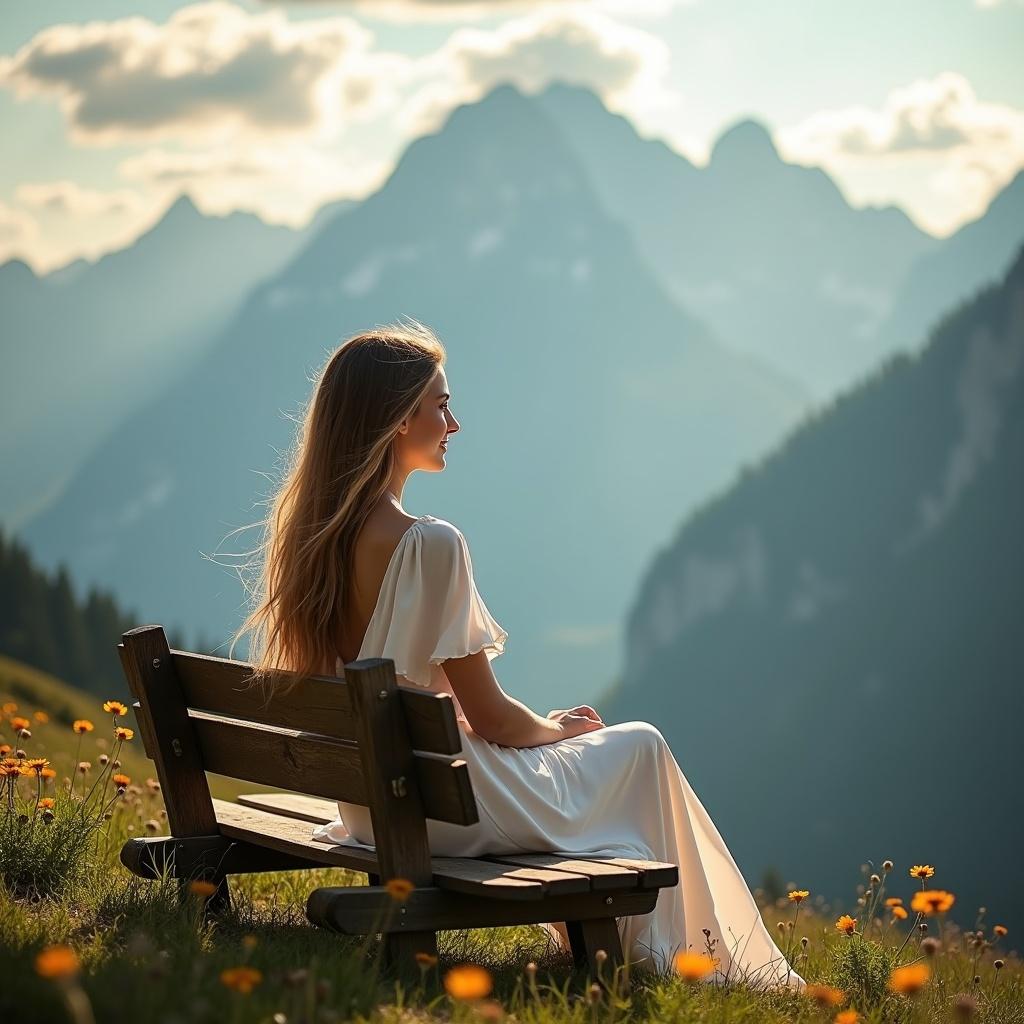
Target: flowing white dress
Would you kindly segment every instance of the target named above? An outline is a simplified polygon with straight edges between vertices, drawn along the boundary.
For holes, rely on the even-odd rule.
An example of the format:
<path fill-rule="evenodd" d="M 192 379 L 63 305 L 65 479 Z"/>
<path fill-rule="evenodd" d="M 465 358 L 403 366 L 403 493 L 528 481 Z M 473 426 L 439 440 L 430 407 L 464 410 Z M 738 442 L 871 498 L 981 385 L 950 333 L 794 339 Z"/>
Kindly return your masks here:
<path fill-rule="evenodd" d="M 437 856 L 475 856 L 527 851 L 564 853 L 577 857 L 621 856 L 675 863 L 679 868 L 679 885 L 661 889 L 655 911 L 616 919 L 625 955 L 634 965 L 653 970 L 669 971 L 675 951 L 707 952 L 704 929 L 709 930 L 718 967 L 708 982 L 742 981 L 754 988 L 805 988 L 805 980 L 791 968 L 763 922 L 754 898 L 719 832 L 683 774 L 661 732 L 651 723 L 635 721 L 611 725 L 577 737 L 528 748 L 507 747 L 487 741 L 472 731 L 445 674 L 442 661 L 484 650 L 490 660 L 502 653 L 508 635 L 490 613 L 476 587 L 468 545 L 461 531 L 449 521 L 425 514 L 407 528 L 391 558 L 358 657 L 393 658 L 399 683 L 451 693 L 462 737 L 462 756 L 467 762 L 480 819 L 470 827 L 427 819 L 430 850 Z M 373 833 L 368 807 L 339 801 L 339 818 L 314 829 L 314 839 L 373 850 Z M 564 941 L 550 924 L 544 926 L 561 949 Z M 340 658 L 335 672 L 344 677 Z"/>

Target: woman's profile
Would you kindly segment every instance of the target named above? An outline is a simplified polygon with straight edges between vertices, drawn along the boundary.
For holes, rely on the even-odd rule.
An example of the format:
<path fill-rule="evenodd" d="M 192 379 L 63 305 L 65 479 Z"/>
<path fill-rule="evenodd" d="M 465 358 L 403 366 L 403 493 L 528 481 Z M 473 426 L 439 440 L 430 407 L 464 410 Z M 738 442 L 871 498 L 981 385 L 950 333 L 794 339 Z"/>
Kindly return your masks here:
<path fill-rule="evenodd" d="M 624 955 L 637 968 L 665 971 L 677 951 L 706 952 L 710 941 L 718 968 L 709 980 L 727 977 L 757 988 L 806 987 L 773 940 L 733 857 L 656 726 L 638 720 L 607 726 L 590 705 L 538 714 L 503 690 L 490 664 L 504 649 L 508 634 L 490 612 L 475 584 L 469 546 L 456 524 L 429 514 L 414 516 L 403 510 L 402 493 L 410 473 L 444 471 L 449 440 L 462 429 L 452 410 L 443 345 L 430 329 L 414 320 L 352 335 L 333 352 L 319 373 L 289 465 L 268 516 L 255 607 L 234 638 L 251 631 L 250 659 L 258 673 L 343 674 L 344 664 L 373 656 L 393 659 L 399 683 L 451 693 L 480 815 L 471 827 L 427 819 L 431 852 L 441 856 L 472 856 L 520 851 L 632 857 L 678 864 L 679 885 L 662 889 L 654 912 L 617 919 Z M 339 802 L 337 819 L 314 830 L 322 841 L 373 848 L 373 833 L 367 807 Z M 563 922 L 544 925 L 561 948 L 569 948 Z"/>

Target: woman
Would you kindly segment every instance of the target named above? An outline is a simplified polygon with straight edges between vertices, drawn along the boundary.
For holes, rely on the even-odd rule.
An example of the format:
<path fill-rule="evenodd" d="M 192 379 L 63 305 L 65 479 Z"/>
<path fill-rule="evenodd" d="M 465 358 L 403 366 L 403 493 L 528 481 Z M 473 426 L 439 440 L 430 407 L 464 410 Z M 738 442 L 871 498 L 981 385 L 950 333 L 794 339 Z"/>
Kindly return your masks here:
<path fill-rule="evenodd" d="M 544 850 L 583 856 L 627 856 L 678 864 L 679 886 L 662 889 L 654 912 L 617 919 L 624 953 L 634 967 L 667 971 L 677 950 L 712 951 L 719 965 L 710 979 L 742 979 L 752 987 L 806 987 L 774 942 L 725 843 L 680 769 L 659 729 L 643 721 L 606 725 L 587 704 L 541 716 L 503 691 L 489 663 L 502 653 L 508 634 L 493 618 L 476 587 L 467 542 L 455 524 L 433 515 L 411 516 L 402 509 L 403 486 L 412 471 L 443 471 L 449 438 L 461 428 L 451 409 L 443 346 L 429 329 L 414 321 L 353 336 L 334 352 L 318 378 L 295 454 L 269 520 L 260 599 L 237 635 L 254 630 L 250 659 L 259 675 L 283 666 L 297 675 L 343 673 L 344 663 L 371 657 L 392 658 L 399 683 L 450 693 L 453 699 L 480 817 L 471 827 L 427 819 L 431 851 L 441 857 Z M 316 829 L 313 835 L 328 842 L 372 848 L 373 832 L 367 807 L 341 802 L 337 819 Z M 544 925 L 562 949 L 569 946 L 563 922 Z"/>

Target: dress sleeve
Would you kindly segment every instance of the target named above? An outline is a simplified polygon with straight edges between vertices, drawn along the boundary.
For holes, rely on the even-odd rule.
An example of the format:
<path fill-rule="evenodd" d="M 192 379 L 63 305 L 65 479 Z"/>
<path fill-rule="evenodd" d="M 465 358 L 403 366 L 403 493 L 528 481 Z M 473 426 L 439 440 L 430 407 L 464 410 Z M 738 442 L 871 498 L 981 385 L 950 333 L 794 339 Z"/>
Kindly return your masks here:
<path fill-rule="evenodd" d="M 447 521 L 435 520 L 412 530 L 386 594 L 378 626 L 381 636 L 373 638 L 371 649 L 381 652 L 373 655 L 393 659 L 396 673 L 418 686 L 431 688 L 440 664 L 448 659 L 461 657 L 484 650 L 491 661 L 503 652 L 508 633 L 493 617 L 476 587 L 469 548 L 461 531 Z"/>

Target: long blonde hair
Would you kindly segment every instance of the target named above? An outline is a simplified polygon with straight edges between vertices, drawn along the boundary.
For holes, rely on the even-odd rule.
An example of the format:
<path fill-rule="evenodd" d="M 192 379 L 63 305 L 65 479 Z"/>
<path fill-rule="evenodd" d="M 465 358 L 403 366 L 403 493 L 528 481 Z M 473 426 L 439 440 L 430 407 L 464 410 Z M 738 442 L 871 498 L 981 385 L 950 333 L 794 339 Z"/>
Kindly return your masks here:
<path fill-rule="evenodd" d="M 251 633 L 249 661 L 254 667 L 251 681 L 270 684 L 271 693 L 287 693 L 300 679 L 317 674 L 335 675 L 334 638 L 349 601 L 356 536 L 384 495 L 394 469 L 393 441 L 402 421 L 417 411 L 447 353 L 433 331 L 411 317 L 408 325 L 398 322 L 350 336 L 331 355 L 313 381 L 314 390 L 285 463 L 282 482 L 270 501 L 270 513 L 258 526 L 264 527 L 255 568 L 255 586 L 244 580 L 252 610 L 232 638 L 230 650 L 247 633 Z M 297 675 L 283 686 L 287 671 Z"/>

